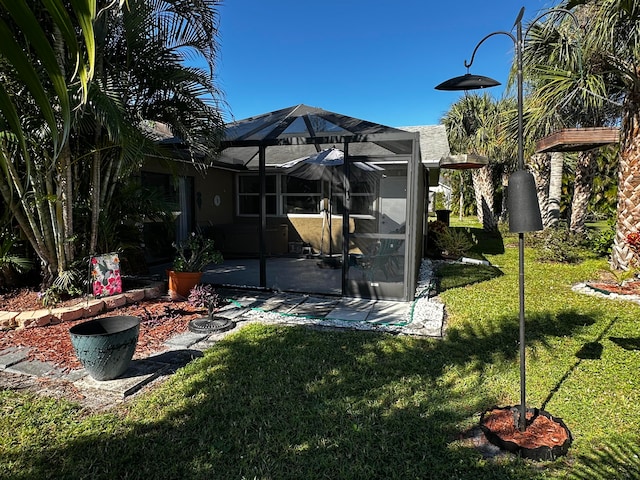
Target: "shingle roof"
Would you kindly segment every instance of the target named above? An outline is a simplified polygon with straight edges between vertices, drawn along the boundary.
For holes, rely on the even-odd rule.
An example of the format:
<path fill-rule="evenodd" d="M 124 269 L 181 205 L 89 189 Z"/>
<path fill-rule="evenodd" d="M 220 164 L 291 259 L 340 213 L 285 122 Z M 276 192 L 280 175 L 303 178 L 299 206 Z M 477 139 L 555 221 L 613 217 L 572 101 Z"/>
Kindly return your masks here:
<path fill-rule="evenodd" d="M 411 132 L 418 132 L 420 135 L 420 152 L 422 163 L 429 168 L 438 168 L 440 159 L 450 154 L 450 150 L 446 130 L 444 125 L 424 125 L 420 126 L 406 126 L 397 128 Z"/>

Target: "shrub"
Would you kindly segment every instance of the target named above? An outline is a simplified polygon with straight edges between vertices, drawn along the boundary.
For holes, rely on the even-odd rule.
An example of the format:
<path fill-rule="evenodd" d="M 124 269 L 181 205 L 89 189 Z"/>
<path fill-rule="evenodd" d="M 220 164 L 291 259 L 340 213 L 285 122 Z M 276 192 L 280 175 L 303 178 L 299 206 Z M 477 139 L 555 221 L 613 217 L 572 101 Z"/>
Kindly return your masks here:
<path fill-rule="evenodd" d="M 435 239 L 435 244 L 445 255 L 449 255 L 457 257 L 463 256 L 467 252 L 475 245 L 468 231 L 461 228 L 452 228 L 446 227 L 443 231 L 438 234 Z"/>
<path fill-rule="evenodd" d="M 2 240 L 0 240 L 0 288 L 9 287 L 13 287 L 16 283 L 16 275 L 28 272 L 33 266 L 33 262 L 23 255 L 19 253 L 17 248 L 18 244 L 18 239 L 10 231 L 2 231 Z"/>
<path fill-rule="evenodd" d="M 173 264 L 173 270 L 177 272 L 198 272 L 203 270 L 203 268 L 210 264 L 218 264 L 223 262 L 223 255 L 215 248 L 213 239 L 206 238 L 200 233 L 192 232 L 190 236 L 180 243 L 174 243 L 173 245 L 176 251 L 176 255 Z"/>
<path fill-rule="evenodd" d="M 591 250 L 597 255 L 601 257 L 605 257 L 609 255 L 615 238 L 615 229 L 613 223 L 611 223 L 608 228 L 601 230 L 594 234 L 588 236 L 588 243 Z"/>
<path fill-rule="evenodd" d="M 51 307 L 63 301 L 83 295 L 86 285 L 86 281 L 78 269 L 73 268 L 59 273 L 58 277 L 54 281 L 52 285 L 38 295 L 44 307 Z"/>
<path fill-rule="evenodd" d="M 577 263 L 583 260 L 589 253 L 589 247 L 588 242 L 583 234 L 576 233 L 569 231 L 565 223 L 561 223 L 558 227 L 546 229 L 540 232 L 535 233 L 530 237 L 532 246 L 538 250 L 536 256 L 538 261 L 547 262 L 570 263 Z"/>

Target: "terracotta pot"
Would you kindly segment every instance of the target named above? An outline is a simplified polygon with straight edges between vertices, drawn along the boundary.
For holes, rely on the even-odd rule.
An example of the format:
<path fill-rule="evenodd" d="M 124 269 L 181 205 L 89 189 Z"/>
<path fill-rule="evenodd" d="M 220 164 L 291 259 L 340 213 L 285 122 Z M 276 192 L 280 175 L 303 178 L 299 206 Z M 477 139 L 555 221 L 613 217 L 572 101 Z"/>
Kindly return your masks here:
<path fill-rule="evenodd" d="M 183 300 L 187 299 L 192 288 L 200 282 L 202 276 L 202 272 L 177 272 L 170 270 L 168 272 L 168 287 L 169 295 L 172 300 Z"/>

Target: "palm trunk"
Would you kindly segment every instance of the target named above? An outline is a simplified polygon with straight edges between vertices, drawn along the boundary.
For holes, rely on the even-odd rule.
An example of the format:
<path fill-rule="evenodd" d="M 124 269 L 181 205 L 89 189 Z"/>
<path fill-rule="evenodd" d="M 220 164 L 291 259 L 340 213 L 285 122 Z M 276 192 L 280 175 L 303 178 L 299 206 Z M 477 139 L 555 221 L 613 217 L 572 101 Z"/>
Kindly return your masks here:
<path fill-rule="evenodd" d="M 595 165 L 595 150 L 579 153 L 576 167 L 574 192 L 572 202 L 570 230 L 574 232 L 584 232 L 585 228 L 586 217 L 588 212 L 588 207 L 592 192 L 593 182 L 596 170 Z"/>
<path fill-rule="evenodd" d="M 502 193 L 501 209 L 498 217 L 500 222 L 506 222 L 508 219 L 508 207 L 507 209 L 508 200 L 507 196 L 509 175 L 506 171 L 502 173 L 502 189 L 503 195 Z"/>
<path fill-rule="evenodd" d="M 464 214 L 464 207 L 465 201 L 464 203 L 465 183 L 465 179 L 463 174 L 459 174 L 460 181 L 459 202 L 459 217 L 460 221 L 462 221 Z"/>
<path fill-rule="evenodd" d="M 31 196 L 27 195 L 24 186 L 20 181 L 20 177 L 15 164 L 4 144 L 0 153 L 3 175 L 0 175 L 0 193 L 5 203 L 16 220 L 25 236 L 42 262 L 44 277 L 43 285 L 47 286 L 54 279 L 58 266 L 57 259 L 51 238 L 46 236 L 52 232 L 44 227 L 48 224 L 46 212 L 42 207 L 43 200 L 35 201 L 35 208 L 29 200 Z M 35 170 L 35 166 L 31 165 L 32 171 Z M 31 162 L 27 157 L 26 162 Z"/>
<path fill-rule="evenodd" d="M 550 224 L 549 205 L 550 164 L 548 154 L 533 154 L 529 161 L 530 170 L 535 180 L 537 196 L 541 212 L 544 228 L 548 228 Z"/>
<path fill-rule="evenodd" d="M 98 131 L 99 127 L 96 127 L 96 144 L 91 167 L 91 186 L 90 190 L 91 202 L 91 229 L 89 251 L 92 254 L 96 253 L 97 245 L 100 210 L 101 186 L 101 177 L 100 173 L 101 167 L 101 157 L 99 148 L 97 148 L 97 141 L 99 137 Z"/>
<path fill-rule="evenodd" d="M 616 231 L 612 249 L 611 268 L 616 269 L 627 270 L 638 265 L 638 254 L 632 250 L 626 239 L 628 234 L 637 232 L 640 224 L 640 91 L 629 92 L 625 101 L 621 129 L 621 139 L 618 180 L 618 197 Z"/>
<path fill-rule="evenodd" d="M 60 193 L 60 200 L 62 207 L 62 223 L 64 234 L 64 249 L 67 262 L 72 263 L 75 256 L 74 242 L 66 241 L 74 236 L 73 212 L 73 183 L 71 161 L 71 150 L 68 142 L 65 143 L 61 151 L 59 160 L 60 166 L 60 172 L 58 182 Z"/>
<path fill-rule="evenodd" d="M 91 210 L 91 218 L 89 252 L 91 254 L 95 254 L 97 250 L 99 222 L 102 203 L 102 190 L 101 179 L 102 159 L 100 145 L 101 147 L 101 124 L 97 118 L 94 133 L 94 150 L 91 168 L 90 198 Z M 102 59 L 104 58 L 100 55 L 96 64 L 96 68 L 94 76 L 102 81 L 103 69 Z"/>
<path fill-rule="evenodd" d="M 560 208 L 562 189 L 562 179 L 564 158 L 564 154 L 561 152 L 552 152 L 550 156 L 550 179 L 549 183 L 548 226 L 557 226 L 560 218 Z"/>
<path fill-rule="evenodd" d="M 484 231 L 495 231 L 497 228 L 497 223 L 495 215 L 493 194 L 494 190 L 493 186 L 491 165 L 486 166 L 472 171 L 472 176 L 475 194 L 478 220 L 483 226 Z"/>

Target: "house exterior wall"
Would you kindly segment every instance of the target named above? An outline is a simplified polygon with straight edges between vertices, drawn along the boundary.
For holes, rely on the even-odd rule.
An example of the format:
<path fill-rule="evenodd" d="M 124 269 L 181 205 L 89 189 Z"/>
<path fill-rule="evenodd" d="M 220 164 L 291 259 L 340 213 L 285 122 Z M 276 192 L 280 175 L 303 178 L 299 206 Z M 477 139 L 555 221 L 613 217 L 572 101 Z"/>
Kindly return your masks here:
<path fill-rule="evenodd" d="M 194 216 L 195 225 L 191 226 L 204 228 L 216 225 L 234 223 L 234 173 L 223 169 L 211 168 L 201 171 L 197 169 L 192 165 L 184 162 L 175 162 L 171 173 L 167 167 L 157 162 L 146 161 L 142 167 L 142 171 L 193 178 L 193 194 Z"/>

